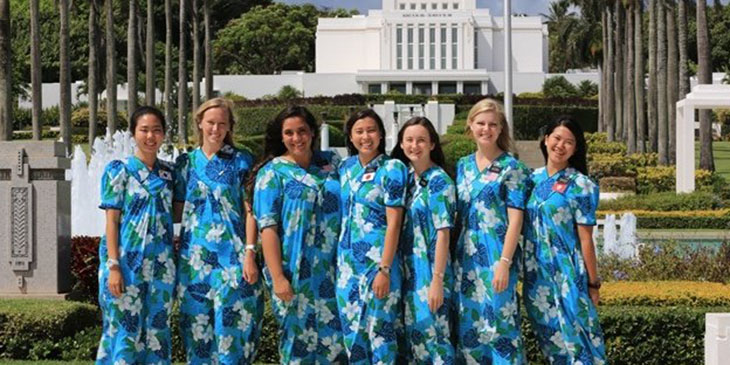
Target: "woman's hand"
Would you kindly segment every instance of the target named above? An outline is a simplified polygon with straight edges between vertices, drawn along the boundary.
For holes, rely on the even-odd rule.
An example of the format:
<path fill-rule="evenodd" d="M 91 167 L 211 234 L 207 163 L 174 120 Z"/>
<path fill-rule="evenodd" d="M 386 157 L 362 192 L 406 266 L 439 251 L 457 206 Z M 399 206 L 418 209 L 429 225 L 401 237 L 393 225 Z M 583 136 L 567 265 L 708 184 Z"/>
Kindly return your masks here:
<path fill-rule="evenodd" d="M 273 286 L 274 294 L 280 299 L 285 302 L 289 302 L 293 299 L 294 295 L 293 290 L 289 281 L 286 277 L 282 276 L 273 280 Z"/>
<path fill-rule="evenodd" d="M 254 284 L 258 281 L 259 277 L 259 270 L 255 259 L 255 255 L 252 251 L 248 250 L 247 251 L 244 262 L 243 269 L 243 277 L 246 282 L 250 284 Z"/>
<path fill-rule="evenodd" d="M 444 300 L 443 279 L 437 277 L 432 279 L 429 289 L 428 294 L 428 306 L 432 313 L 436 313 L 443 304 Z"/>
<path fill-rule="evenodd" d="M 108 288 L 112 295 L 117 298 L 121 297 L 121 296 L 124 291 L 124 282 L 121 271 L 118 265 L 113 265 L 109 270 L 109 275 L 107 281 Z"/>
<path fill-rule="evenodd" d="M 595 288 L 589 287 L 589 295 L 594 305 L 597 307 L 599 303 L 600 297 L 599 289 Z"/>
<path fill-rule="evenodd" d="M 382 299 L 388 295 L 390 287 L 390 277 L 382 272 L 379 271 L 376 276 L 374 280 L 372 285 L 372 289 L 377 299 Z"/>
<path fill-rule="evenodd" d="M 510 271 L 509 273 L 510 264 L 502 260 L 500 260 L 495 270 L 494 277 L 492 281 L 492 286 L 496 294 L 503 291 L 507 288 L 509 281 Z"/>

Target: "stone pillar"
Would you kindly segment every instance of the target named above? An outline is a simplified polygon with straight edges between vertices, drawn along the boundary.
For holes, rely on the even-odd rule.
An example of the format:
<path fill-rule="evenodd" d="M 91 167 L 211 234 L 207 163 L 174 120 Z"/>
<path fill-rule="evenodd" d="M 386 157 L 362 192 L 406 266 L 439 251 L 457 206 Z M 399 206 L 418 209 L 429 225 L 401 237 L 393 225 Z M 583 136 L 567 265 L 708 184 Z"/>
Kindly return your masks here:
<path fill-rule="evenodd" d="M 24 141 L 20 142 L 0 142 L 0 206 L 9 207 L 6 214 L 0 215 L 0 296 L 53 296 L 70 291 L 72 282 L 71 273 L 71 203 L 70 198 L 71 182 L 65 180 L 65 172 L 70 166 L 70 161 L 65 154 L 64 146 L 61 142 L 45 141 Z"/>
<path fill-rule="evenodd" d="M 730 359 L 730 313 L 705 313 L 705 322 L 705 365 L 714 365 L 727 364 L 728 359 Z"/>
<path fill-rule="evenodd" d="M 435 100 L 429 100 L 425 107 L 425 117 L 431 121 L 438 134 L 444 134 L 445 131 L 442 131 L 442 125 L 441 120 L 439 114 L 439 102 Z"/>
<path fill-rule="evenodd" d="M 411 81 L 407 81 L 406 84 L 406 90 L 405 94 L 410 95 L 414 94 L 413 93 L 413 82 Z"/>
<path fill-rule="evenodd" d="M 463 93 L 464 91 L 464 82 L 462 81 L 457 81 L 456 86 L 457 90 L 455 91 L 458 93 Z"/>

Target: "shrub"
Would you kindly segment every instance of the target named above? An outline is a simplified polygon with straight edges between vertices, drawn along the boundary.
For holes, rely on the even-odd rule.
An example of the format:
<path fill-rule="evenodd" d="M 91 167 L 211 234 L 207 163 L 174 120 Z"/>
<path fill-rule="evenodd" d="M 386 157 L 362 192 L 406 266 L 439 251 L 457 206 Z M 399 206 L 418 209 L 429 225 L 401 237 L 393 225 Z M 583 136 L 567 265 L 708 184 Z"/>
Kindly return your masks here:
<path fill-rule="evenodd" d="M 328 125 L 329 135 L 329 141 L 330 147 L 345 147 L 346 143 L 346 138 L 343 132 L 339 129 L 332 125 Z"/>
<path fill-rule="evenodd" d="M 675 191 L 675 177 L 676 175 L 674 166 L 650 166 L 648 167 L 641 167 L 637 168 L 637 193 L 644 194 L 655 192 Z M 725 184 L 724 179 L 720 176 L 709 171 L 699 169 L 695 171 L 695 182 L 698 190 L 707 191 L 716 191 L 716 189 L 723 189 Z"/>
<path fill-rule="evenodd" d="M 545 97 L 543 93 L 541 91 L 539 92 L 523 92 L 517 95 L 518 98 L 543 98 Z"/>
<path fill-rule="evenodd" d="M 514 139 L 519 140 L 535 140 L 539 138 L 541 133 L 541 128 L 560 115 L 570 115 L 579 123 L 585 132 L 595 132 L 597 128 L 598 112 L 597 107 L 587 106 L 551 105 L 520 105 L 516 101 L 513 109 L 514 129 Z"/>
<path fill-rule="evenodd" d="M 632 177 L 602 177 L 599 182 L 600 192 L 635 192 L 636 188 L 636 180 Z"/>
<path fill-rule="evenodd" d="M 599 94 L 599 88 L 598 84 L 593 82 L 589 80 L 583 80 L 578 84 L 577 91 L 579 96 L 584 98 L 588 98 L 596 96 Z"/>
<path fill-rule="evenodd" d="M 627 148 L 625 144 L 618 142 L 590 142 L 592 143 L 587 143 L 588 145 L 587 153 L 589 158 L 596 154 L 626 154 Z"/>
<path fill-rule="evenodd" d="M 563 76 L 553 76 L 545 80 L 542 87 L 542 92 L 546 98 L 573 98 L 582 96 L 578 91 L 575 86 L 571 83 Z"/>
<path fill-rule="evenodd" d="M 631 163 L 630 158 L 622 154 L 602 154 L 594 154 L 588 163 L 588 170 L 591 177 L 596 180 L 599 180 L 605 177 L 632 177 L 636 176 L 636 168 Z"/>
<path fill-rule="evenodd" d="M 669 212 L 654 211 L 632 210 L 637 218 L 637 226 L 643 229 L 730 229 L 730 210 L 726 209 L 720 210 L 711 210 L 705 211 L 701 210 L 691 211 L 667 211 Z M 607 214 L 619 214 L 624 212 L 608 211 L 598 211 L 597 216 L 602 218 Z"/>
<path fill-rule="evenodd" d="M 89 124 L 89 107 L 82 107 L 72 111 L 71 120 L 72 127 L 79 128 L 88 128 Z M 97 129 L 105 129 L 107 125 L 107 113 L 105 109 L 98 109 L 97 114 Z M 127 118 L 126 111 L 117 111 L 117 129 L 127 129 Z M 167 121 L 167 124 L 175 123 L 171 121 Z"/>
<path fill-rule="evenodd" d="M 619 305 L 654 306 L 658 307 L 681 306 L 695 307 L 708 306 L 730 306 L 730 286 L 726 284 L 709 282 L 685 281 L 620 281 L 616 282 L 606 282 L 601 289 L 601 305 Z"/>
<path fill-rule="evenodd" d="M 289 85 L 286 85 L 281 88 L 280 89 L 277 94 L 277 99 L 285 101 L 290 100 L 297 98 L 299 98 L 302 96 L 302 92 L 300 90 L 293 86 Z"/>
<path fill-rule="evenodd" d="M 614 200 L 602 200 L 599 204 L 599 209 L 616 211 L 629 210 L 670 211 L 712 210 L 725 208 L 723 200 L 713 193 L 696 191 L 692 193 L 683 193 L 677 194 L 673 192 L 653 193 L 645 195 L 627 196 L 621 197 Z"/>
<path fill-rule="evenodd" d="M 458 135 L 465 135 L 466 130 L 467 128 L 467 124 L 465 120 L 461 120 L 457 121 L 453 121 L 455 122 L 451 125 L 447 127 L 447 134 L 449 135 L 453 134 Z"/>
<path fill-rule="evenodd" d="M 96 303 L 98 294 L 98 272 L 99 264 L 98 249 L 100 242 L 100 237 L 78 236 L 73 236 L 71 242 L 71 273 L 75 280 L 74 286 L 70 295 L 74 300 L 92 303 Z"/>
<path fill-rule="evenodd" d="M 452 139 L 447 143 L 442 143 L 442 148 L 445 156 L 446 170 L 453 175 L 454 175 L 456 164 L 460 158 L 472 154 L 476 149 L 475 142 L 470 138 L 466 136 L 458 137 Z"/>
<path fill-rule="evenodd" d="M 236 122 L 235 129 L 235 135 L 242 137 L 259 135 L 265 133 L 267 123 L 275 117 L 286 105 L 269 105 L 271 106 L 253 107 L 241 107 L 234 109 L 234 113 Z M 355 110 L 348 106 L 333 105 L 305 105 L 314 115 L 320 121 L 324 112 L 326 114 L 328 122 L 331 120 L 344 120 L 348 118 L 351 112 Z"/>

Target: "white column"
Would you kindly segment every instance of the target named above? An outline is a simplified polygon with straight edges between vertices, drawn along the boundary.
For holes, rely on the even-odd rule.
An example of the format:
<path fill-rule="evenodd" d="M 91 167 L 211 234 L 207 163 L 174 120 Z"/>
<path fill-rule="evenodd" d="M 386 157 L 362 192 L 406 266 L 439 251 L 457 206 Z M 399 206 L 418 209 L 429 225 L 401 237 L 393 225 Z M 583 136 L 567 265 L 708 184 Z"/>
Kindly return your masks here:
<path fill-rule="evenodd" d="M 439 92 L 438 87 L 438 81 L 432 81 L 431 83 L 432 95 L 438 95 Z"/>
<path fill-rule="evenodd" d="M 452 25 L 451 23 L 447 23 L 446 25 L 445 23 L 446 31 L 446 65 L 442 65 L 444 69 L 451 69 L 452 63 L 451 64 L 452 56 L 452 45 L 454 41 L 452 38 Z"/>
<path fill-rule="evenodd" d="M 381 82 L 381 92 L 384 94 L 388 92 L 388 86 L 389 86 L 387 82 Z"/>
<path fill-rule="evenodd" d="M 445 127 L 442 128 L 442 123 L 439 117 L 439 105 L 438 101 L 434 100 L 429 100 L 425 107 L 425 117 L 429 119 L 432 123 L 438 134 L 445 134 Z"/>
<path fill-rule="evenodd" d="M 395 70 L 397 65 L 397 24 L 392 24 L 388 25 L 390 28 L 389 30 L 391 34 L 391 42 L 389 49 L 390 49 L 390 53 L 388 58 L 389 62 L 389 66 L 386 68 L 391 70 Z"/>
<path fill-rule="evenodd" d="M 434 25 L 435 27 L 435 40 L 436 38 L 435 45 L 435 69 L 439 70 L 440 69 L 444 69 L 444 65 L 441 64 L 441 29 L 443 25 L 438 23 Z"/>
<path fill-rule="evenodd" d="M 411 81 L 407 81 L 406 84 L 406 90 L 405 94 L 410 95 L 413 93 L 413 82 Z"/>
<path fill-rule="evenodd" d="M 320 136 L 321 134 L 320 144 L 320 148 L 322 151 L 326 151 L 330 149 L 329 142 L 329 129 L 326 120 L 323 120 L 321 127 Z"/>
<path fill-rule="evenodd" d="M 463 93 L 464 89 L 464 85 L 463 81 L 457 81 L 456 86 L 456 93 Z"/>
<path fill-rule="evenodd" d="M 676 174 L 675 176 L 677 193 L 688 192 L 693 192 L 695 188 L 694 163 L 695 162 L 694 135 L 694 128 L 695 124 L 694 113 L 694 105 L 686 99 L 679 101 L 676 105 L 677 112 L 676 115 L 676 147 Z"/>
<path fill-rule="evenodd" d="M 512 113 L 513 112 L 512 105 L 512 55 L 511 32 L 512 32 L 511 25 L 511 0 L 504 0 L 504 33 L 505 37 L 504 41 L 505 53 L 505 72 L 504 74 L 505 80 L 504 101 L 505 115 L 509 128 L 510 135 L 513 135 L 514 131 Z"/>
<path fill-rule="evenodd" d="M 715 365 L 726 364 L 730 356 L 730 313 L 706 313 L 705 328 L 705 365 Z"/>
<path fill-rule="evenodd" d="M 481 84 L 481 94 L 483 95 L 487 95 L 489 92 L 488 85 L 488 81 L 482 81 Z"/>
<path fill-rule="evenodd" d="M 413 27 L 413 69 L 419 69 L 419 56 L 420 58 L 419 45 L 420 40 L 419 33 L 419 28 L 420 24 L 414 22 Z"/>
<path fill-rule="evenodd" d="M 430 67 L 430 56 L 431 58 L 430 45 L 431 39 L 430 34 L 431 24 L 427 22 L 428 23 L 424 23 L 424 69 L 429 71 Z"/>

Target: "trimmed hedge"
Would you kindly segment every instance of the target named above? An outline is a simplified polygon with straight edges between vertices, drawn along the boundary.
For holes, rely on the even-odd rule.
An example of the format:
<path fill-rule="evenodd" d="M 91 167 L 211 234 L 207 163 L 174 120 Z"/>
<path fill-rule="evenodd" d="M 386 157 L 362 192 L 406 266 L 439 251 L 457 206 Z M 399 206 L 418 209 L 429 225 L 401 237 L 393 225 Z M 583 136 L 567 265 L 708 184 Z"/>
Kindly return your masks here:
<path fill-rule="evenodd" d="M 725 208 L 725 203 L 716 194 L 708 192 L 697 191 L 692 193 L 683 193 L 677 194 L 673 192 L 652 193 L 645 195 L 626 196 L 618 198 L 614 200 L 604 200 L 600 201 L 598 209 L 615 211 L 630 210 L 665 211 L 681 211 L 704 210 L 713 210 Z M 602 185 L 604 180 L 609 178 L 605 178 L 600 181 Z"/>
<path fill-rule="evenodd" d="M 719 283 L 688 281 L 620 281 L 616 282 L 606 282 L 601 289 L 601 305 L 611 306 L 616 305 L 626 306 L 630 305 L 663 307 L 678 306 L 703 307 L 714 306 L 730 306 L 730 285 Z"/>
<path fill-rule="evenodd" d="M 704 210 L 683 211 L 671 211 L 663 212 L 655 211 L 631 210 L 637 216 L 637 226 L 643 229 L 730 229 L 730 209 L 702 211 Z M 597 218 L 604 218 L 606 214 L 620 214 L 624 211 L 596 211 Z"/>
<path fill-rule="evenodd" d="M 676 174 L 674 166 L 655 166 L 647 167 L 637 168 L 637 193 L 644 194 L 655 192 L 661 192 L 674 191 Z M 698 190 L 707 191 L 712 191 L 723 188 L 725 184 L 724 179 L 719 175 L 706 170 L 699 169 L 695 171 L 695 182 Z"/>

